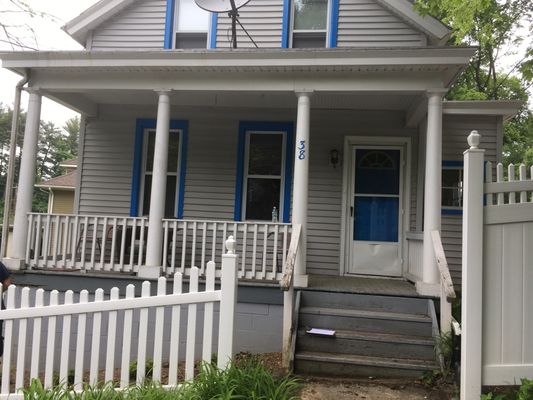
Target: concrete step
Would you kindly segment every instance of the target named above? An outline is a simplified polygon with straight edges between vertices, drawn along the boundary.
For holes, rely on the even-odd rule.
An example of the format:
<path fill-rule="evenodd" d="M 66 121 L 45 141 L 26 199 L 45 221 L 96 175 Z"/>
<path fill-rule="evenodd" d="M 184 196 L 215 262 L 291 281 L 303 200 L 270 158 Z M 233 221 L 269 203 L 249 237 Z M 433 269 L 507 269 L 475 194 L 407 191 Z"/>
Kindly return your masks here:
<path fill-rule="evenodd" d="M 435 361 L 434 340 L 430 337 L 425 337 L 413 335 L 402 335 L 387 333 L 365 332 L 345 330 L 337 330 L 335 337 L 329 337 L 306 333 L 306 329 L 299 329 L 297 339 L 297 352 L 304 351 L 358 355 L 380 357 L 386 358 L 392 355 L 396 358 L 401 359 L 409 359 L 414 358 L 422 360 Z"/>
<path fill-rule="evenodd" d="M 350 355 L 319 352 L 302 351 L 295 354 L 295 372 L 301 374 L 337 376 L 392 377 L 420 377 L 426 372 L 437 368 L 436 363 L 423 360 L 374 357 L 355 355 Z"/>
<path fill-rule="evenodd" d="M 315 307 L 305 306 L 300 308 L 299 315 L 299 327 L 303 328 L 310 327 L 338 330 L 348 330 L 366 332 L 386 333 L 406 335 L 431 336 L 432 330 L 432 322 L 430 317 L 426 315 L 406 313 L 362 310 L 324 307 Z"/>
<path fill-rule="evenodd" d="M 428 311 L 428 300 L 423 298 L 400 297 L 390 296 L 369 295 L 318 291 L 302 291 L 301 303 L 303 307 L 310 306 L 317 307 L 340 308 L 349 308 L 353 309 L 390 312 L 395 312 L 427 315 Z"/>

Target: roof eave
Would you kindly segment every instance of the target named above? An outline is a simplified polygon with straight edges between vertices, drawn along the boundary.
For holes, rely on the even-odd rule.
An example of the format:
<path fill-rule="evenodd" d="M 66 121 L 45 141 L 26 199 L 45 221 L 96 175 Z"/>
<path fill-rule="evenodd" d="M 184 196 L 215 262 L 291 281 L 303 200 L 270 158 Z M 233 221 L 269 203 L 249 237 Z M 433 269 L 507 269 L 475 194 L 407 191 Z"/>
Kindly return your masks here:
<path fill-rule="evenodd" d="M 452 100 L 443 102 L 443 114 L 460 115 L 477 115 L 500 116 L 507 120 L 516 116 L 525 104 L 525 102 L 520 100 L 470 100 L 460 101 Z"/>

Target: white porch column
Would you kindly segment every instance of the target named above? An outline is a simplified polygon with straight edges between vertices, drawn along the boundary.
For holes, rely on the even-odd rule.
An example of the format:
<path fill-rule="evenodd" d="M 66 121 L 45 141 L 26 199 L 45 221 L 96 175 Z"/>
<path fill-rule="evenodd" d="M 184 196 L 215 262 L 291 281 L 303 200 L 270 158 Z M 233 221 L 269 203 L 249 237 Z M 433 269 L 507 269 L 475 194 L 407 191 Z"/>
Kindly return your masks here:
<path fill-rule="evenodd" d="M 294 272 L 294 286 L 307 287 L 306 262 L 307 224 L 309 165 L 309 148 L 310 126 L 310 92 L 297 92 L 298 101 L 296 130 L 295 153 L 294 179 L 292 221 L 293 224 L 301 224 L 302 228 L 299 249 L 296 256 Z"/>
<path fill-rule="evenodd" d="M 29 89 L 29 98 L 24 137 L 16 203 L 14 226 L 13 239 L 11 247 L 11 258 L 4 260 L 7 266 L 12 269 L 22 269 L 24 266 L 25 252 L 28 233 L 27 220 L 27 214 L 32 211 L 32 201 L 36 172 L 36 160 L 38 149 L 38 143 L 42 97 L 39 92 Z"/>
<path fill-rule="evenodd" d="M 427 123 L 426 146 L 426 157 L 424 191 L 423 260 L 423 278 L 422 282 L 417 282 L 417 290 L 420 294 L 429 295 L 439 295 L 439 275 L 431 237 L 431 230 L 441 230 L 441 195 L 442 185 L 441 181 L 442 169 L 442 98 L 445 91 L 441 89 L 437 90 L 428 92 L 428 108 Z"/>
<path fill-rule="evenodd" d="M 164 216 L 166 192 L 166 182 L 168 158 L 169 129 L 170 121 L 170 91 L 159 91 L 159 95 L 155 143 L 152 181 L 148 228 L 146 258 L 146 266 L 140 267 L 138 275 L 145 278 L 156 278 L 160 276 L 162 261 L 163 235 L 162 220 Z"/>

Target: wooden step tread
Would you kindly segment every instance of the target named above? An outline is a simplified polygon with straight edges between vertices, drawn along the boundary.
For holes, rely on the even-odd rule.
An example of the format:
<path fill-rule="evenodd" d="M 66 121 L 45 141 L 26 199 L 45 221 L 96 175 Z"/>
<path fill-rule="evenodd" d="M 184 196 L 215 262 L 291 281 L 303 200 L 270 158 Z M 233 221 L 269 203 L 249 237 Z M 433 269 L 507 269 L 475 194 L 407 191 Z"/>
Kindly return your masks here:
<path fill-rule="evenodd" d="M 388 358 L 354 355 L 318 352 L 303 351 L 295 353 L 295 359 L 322 363 L 346 364 L 377 367 L 384 368 L 393 368 L 411 370 L 425 370 L 430 371 L 438 368 L 437 364 L 433 361 L 410 359 L 404 359 Z"/>
<path fill-rule="evenodd" d="M 431 318 L 427 315 L 393 312 L 389 312 L 368 310 L 346 309 L 322 307 L 301 307 L 299 313 L 302 314 L 323 315 L 345 317 L 355 317 L 373 319 L 400 320 L 398 321 L 426 322 L 431 322 Z"/>
<path fill-rule="evenodd" d="M 379 342 L 383 342 L 403 344 L 408 344 L 428 346 L 434 346 L 435 343 L 432 337 L 426 336 L 422 336 L 395 334 L 386 333 L 370 332 L 347 330 L 336 330 L 334 338 L 350 340 L 357 340 Z M 320 337 L 320 335 L 307 334 L 305 329 L 301 328 L 298 332 L 300 336 L 306 335 Z M 329 340 L 331 337 L 324 337 L 324 340 Z"/>

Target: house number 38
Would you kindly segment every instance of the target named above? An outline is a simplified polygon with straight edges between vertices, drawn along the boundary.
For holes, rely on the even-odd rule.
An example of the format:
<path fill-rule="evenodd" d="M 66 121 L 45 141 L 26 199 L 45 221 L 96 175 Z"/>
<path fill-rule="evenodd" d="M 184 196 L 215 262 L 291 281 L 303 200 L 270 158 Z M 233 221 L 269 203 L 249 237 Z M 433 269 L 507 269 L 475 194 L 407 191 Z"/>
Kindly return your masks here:
<path fill-rule="evenodd" d="M 300 140 L 298 148 L 298 159 L 301 160 L 305 160 L 306 146 L 305 140 Z"/>

